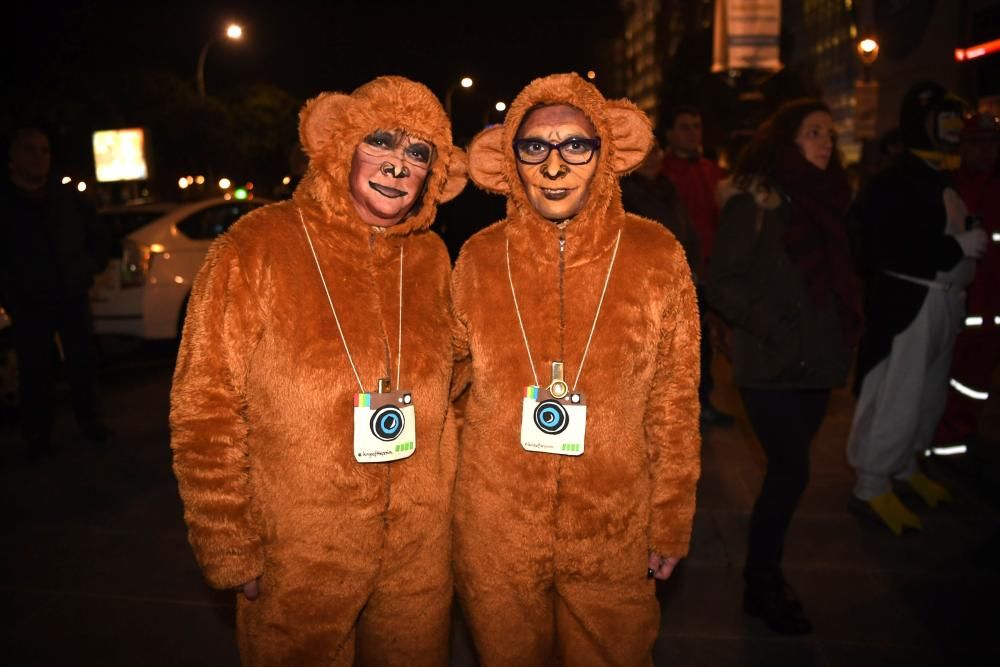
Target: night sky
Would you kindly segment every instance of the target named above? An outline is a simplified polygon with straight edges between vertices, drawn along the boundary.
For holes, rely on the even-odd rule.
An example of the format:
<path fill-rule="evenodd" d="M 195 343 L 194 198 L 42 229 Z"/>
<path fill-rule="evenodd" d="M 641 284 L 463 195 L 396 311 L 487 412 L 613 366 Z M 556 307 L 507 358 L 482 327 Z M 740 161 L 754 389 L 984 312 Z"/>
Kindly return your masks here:
<path fill-rule="evenodd" d="M 449 83 L 466 74 L 477 80 L 475 90 L 454 95 L 455 113 L 480 113 L 499 99 L 509 101 L 532 77 L 560 71 L 602 70 L 597 53 L 598 40 L 620 34 L 622 24 L 614 0 L 591 3 L 554 3 L 521 1 L 443 3 L 353 0 L 321 3 L 265 2 L 117 2 L 65 3 L 27 2 L 13 9 L 12 38 L 2 48 L 14 50 L 3 59 L 17 93 L 30 96 L 34 87 L 60 68 L 73 67 L 84 80 L 105 81 L 116 71 L 147 68 L 168 70 L 194 81 L 199 49 L 211 35 L 233 20 L 243 24 L 246 35 L 241 44 L 221 42 L 213 46 L 206 61 L 206 86 L 210 95 L 226 87 L 260 81 L 277 85 L 303 100 L 323 90 L 349 90 L 380 74 L 400 74 L 424 82 L 442 97 Z"/>

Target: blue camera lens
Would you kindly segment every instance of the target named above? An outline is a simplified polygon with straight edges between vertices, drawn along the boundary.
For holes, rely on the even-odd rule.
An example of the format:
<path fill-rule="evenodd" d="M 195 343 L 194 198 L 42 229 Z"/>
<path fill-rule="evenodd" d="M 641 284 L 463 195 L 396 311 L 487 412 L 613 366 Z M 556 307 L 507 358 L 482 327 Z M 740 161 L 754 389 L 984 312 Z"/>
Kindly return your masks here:
<path fill-rule="evenodd" d="M 382 441 L 390 441 L 398 437 L 402 432 L 405 422 L 402 412 L 397 408 L 393 406 L 385 406 L 378 409 L 372 417 L 370 423 L 370 427 L 373 434 Z"/>
<path fill-rule="evenodd" d="M 564 407 L 556 401 L 548 400 L 540 403 L 536 408 L 534 412 L 534 422 L 536 427 L 544 433 L 554 435 L 561 433 L 567 428 L 569 422 L 567 413 Z"/>

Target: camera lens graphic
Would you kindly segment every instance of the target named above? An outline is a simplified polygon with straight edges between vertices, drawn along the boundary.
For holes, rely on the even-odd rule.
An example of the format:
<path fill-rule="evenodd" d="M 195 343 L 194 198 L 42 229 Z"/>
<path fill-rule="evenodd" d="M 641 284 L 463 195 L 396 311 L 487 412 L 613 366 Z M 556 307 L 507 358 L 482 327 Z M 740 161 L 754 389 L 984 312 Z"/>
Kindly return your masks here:
<path fill-rule="evenodd" d="M 567 427 L 569 422 L 568 415 L 565 408 L 559 403 L 555 401 L 550 400 L 539 403 L 534 412 L 534 422 L 537 428 L 545 433 L 553 435 L 563 432 Z"/>
<path fill-rule="evenodd" d="M 370 421 L 370 428 L 372 433 L 381 440 L 386 441 L 390 441 L 398 437 L 402 432 L 404 425 L 404 418 L 402 412 L 394 406 L 388 405 L 380 408 L 376 410 Z"/>

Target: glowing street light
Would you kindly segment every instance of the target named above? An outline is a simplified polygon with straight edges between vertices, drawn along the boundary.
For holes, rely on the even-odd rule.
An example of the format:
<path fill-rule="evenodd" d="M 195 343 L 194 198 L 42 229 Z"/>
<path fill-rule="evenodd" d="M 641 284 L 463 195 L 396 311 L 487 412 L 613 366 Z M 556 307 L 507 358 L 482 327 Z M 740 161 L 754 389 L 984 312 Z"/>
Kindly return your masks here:
<path fill-rule="evenodd" d="M 77 189 L 79 192 L 83 192 L 87 190 L 87 185 L 84 181 L 80 181 L 77 185 Z"/>
<path fill-rule="evenodd" d="M 209 38 L 203 46 L 199 55 L 196 74 L 199 97 L 203 103 L 206 96 L 205 89 L 204 68 L 205 62 L 209 48 L 221 38 L 221 35 L 217 34 Z M 242 39 L 243 31 L 241 26 L 235 23 L 231 23 L 227 27 L 224 34 L 226 38 L 235 41 Z"/>
<path fill-rule="evenodd" d="M 178 182 L 178 185 L 180 189 L 186 189 L 189 185 L 189 183 L 186 177 L 181 177 Z"/>
<path fill-rule="evenodd" d="M 865 38 L 859 42 L 858 47 L 859 56 L 865 64 L 873 64 L 879 53 L 879 45 L 873 38 Z"/>
<path fill-rule="evenodd" d="M 596 79 L 596 72 L 593 70 L 589 70 L 586 72 L 586 76 L 588 80 L 592 80 Z"/>
<path fill-rule="evenodd" d="M 860 41 L 857 46 L 858 55 L 864 67 L 864 79 L 866 82 L 870 80 L 870 71 L 871 67 L 877 59 L 879 54 L 879 45 L 876 40 L 869 38 L 865 38 Z"/>
<path fill-rule="evenodd" d="M 873 37 L 865 37 L 858 42 L 856 46 L 857 54 L 863 66 L 863 80 L 855 81 L 853 118 L 854 122 L 854 139 L 862 142 L 864 155 L 874 148 L 870 143 L 874 141 L 877 135 L 878 101 L 879 85 L 877 81 L 872 81 L 871 69 L 879 54 L 879 45 Z"/>
<path fill-rule="evenodd" d="M 452 114 L 452 97 L 455 91 L 459 86 L 462 88 L 467 90 L 473 87 L 474 83 L 473 79 L 467 76 L 465 76 L 458 81 L 451 84 L 446 91 L 444 103 L 446 113 L 450 118 Z"/>
<path fill-rule="evenodd" d="M 218 187 L 223 190 L 227 190 L 231 187 L 231 183 L 230 179 L 223 177 L 218 182 Z"/>
<path fill-rule="evenodd" d="M 503 112 L 507 109 L 507 105 L 502 101 L 498 101 L 495 105 L 495 109 L 499 112 Z"/>
<path fill-rule="evenodd" d="M 71 177 L 67 176 L 66 176 L 61 179 L 61 183 L 64 185 L 71 183 L 72 179 Z"/>

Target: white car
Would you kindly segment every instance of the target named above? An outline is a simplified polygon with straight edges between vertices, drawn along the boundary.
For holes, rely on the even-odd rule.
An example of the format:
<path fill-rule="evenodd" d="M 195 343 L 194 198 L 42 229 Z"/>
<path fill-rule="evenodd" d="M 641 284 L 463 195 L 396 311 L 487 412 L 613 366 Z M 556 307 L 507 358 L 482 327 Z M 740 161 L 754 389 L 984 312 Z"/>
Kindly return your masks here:
<path fill-rule="evenodd" d="M 95 332 L 99 334 L 118 334 L 150 339 L 171 339 L 180 336 L 192 283 L 202 265 L 211 242 L 246 213 L 269 202 L 259 199 L 238 201 L 219 198 L 184 204 L 147 204 L 106 209 L 99 213 L 116 239 L 120 239 L 120 251 L 116 251 L 104 272 L 96 277 L 90 295 Z"/>

